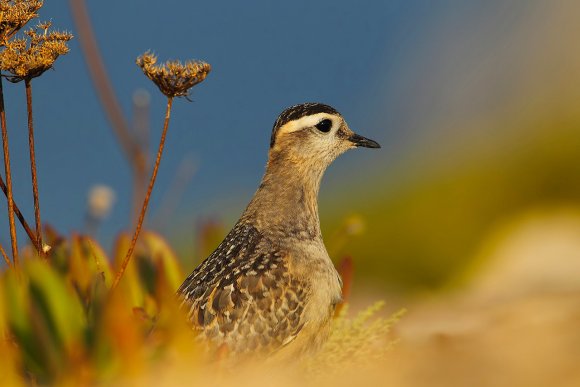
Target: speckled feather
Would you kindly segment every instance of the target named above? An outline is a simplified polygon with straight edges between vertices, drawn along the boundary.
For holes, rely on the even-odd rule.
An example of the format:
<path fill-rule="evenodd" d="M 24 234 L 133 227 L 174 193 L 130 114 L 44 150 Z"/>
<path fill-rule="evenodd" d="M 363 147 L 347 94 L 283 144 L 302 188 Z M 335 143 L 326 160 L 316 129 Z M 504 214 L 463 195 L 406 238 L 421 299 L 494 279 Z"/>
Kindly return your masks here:
<path fill-rule="evenodd" d="M 355 136 L 339 113 L 332 107 L 318 103 L 307 103 L 293 106 L 282 112 L 274 125 L 266 172 L 257 191 L 238 222 L 219 246 L 185 281 L 178 291 L 189 314 L 189 319 L 201 338 L 217 347 L 225 345 L 230 353 L 272 354 L 277 351 L 277 356 L 292 356 L 319 348 L 328 336 L 335 306 L 341 299 L 341 281 L 323 243 L 319 222 L 317 198 L 321 179 L 326 169 L 338 155 L 357 146 L 351 140 Z M 331 121 L 331 127 L 322 132 L 316 127 L 322 120 Z"/>
<path fill-rule="evenodd" d="M 253 352 L 269 353 L 287 344 L 293 340 L 302 327 L 302 316 L 304 309 L 304 302 L 308 292 L 307 286 L 290 275 L 288 268 L 289 263 L 287 253 L 274 249 L 272 244 L 252 226 L 238 223 L 218 247 L 186 280 L 179 290 L 188 306 L 190 320 L 203 337 L 217 345 L 226 344 L 229 350 L 236 353 Z"/>

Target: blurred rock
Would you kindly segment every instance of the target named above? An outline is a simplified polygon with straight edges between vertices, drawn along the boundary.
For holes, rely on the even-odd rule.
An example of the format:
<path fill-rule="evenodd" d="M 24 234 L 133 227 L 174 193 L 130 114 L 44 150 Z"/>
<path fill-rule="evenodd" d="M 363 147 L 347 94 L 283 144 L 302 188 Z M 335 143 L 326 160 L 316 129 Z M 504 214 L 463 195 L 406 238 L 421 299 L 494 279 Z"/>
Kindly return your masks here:
<path fill-rule="evenodd" d="M 459 294 L 440 295 L 436 299 L 424 300 L 408 306 L 409 314 L 397 325 L 397 333 L 401 340 L 385 370 L 390 385 L 411 386 L 579 386 L 580 381 L 580 213 L 576 208 L 555 211 L 545 211 L 528 214 L 498 229 L 483 248 L 481 260 L 489 263 L 470 286 Z"/>
<path fill-rule="evenodd" d="M 509 298 L 534 294 L 580 290 L 580 210 L 576 208 L 564 208 L 556 210 L 547 210 L 529 213 L 502 227 L 492 236 L 482 250 L 482 259 L 486 265 L 481 274 L 474 282 L 471 289 L 472 295 L 488 299 L 501 298 Z"/>

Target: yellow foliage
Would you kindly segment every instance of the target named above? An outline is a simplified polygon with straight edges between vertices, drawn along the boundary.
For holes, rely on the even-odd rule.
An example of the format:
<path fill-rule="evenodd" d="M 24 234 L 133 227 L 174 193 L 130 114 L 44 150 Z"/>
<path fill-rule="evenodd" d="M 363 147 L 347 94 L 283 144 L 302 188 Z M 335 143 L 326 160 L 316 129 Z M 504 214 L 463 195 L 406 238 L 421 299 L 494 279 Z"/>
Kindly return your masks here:
<path fill-rule="evenodd" d="M 55 238 L 48 263 L 31 253 L 24 261 L 20 271 L 11 268 L 5 269 L 0 278 L 0 367 L 4 380 L 9 380 L 11 385 L 36 383 L 79 385 L 157 380 L 157 375 L 163 375 L 163 381 L 170 385 L 181 380 L 213 380 L 217 371 L 225 381 L 230 380 L 233 370 L 207 357 L 197 344 L 175 292 L 184 276 L 178 259 L 166 242 L 155 233 L 144 233 L 120 285 L 111 291 L 111 280 L 114 266 L 121 262 L 129 238 L 120 235 L 115 249 L 117 257 L 113 266 L 96 242 L 85 236 L 74 235 L 69 239 Z M 358 358 L 380 360 L 393 342 L 388 333 L 394 319 L 376 318 L 382 304 L 377 304 L 352 319 L 347 318 L 345 308 L 335 321 L 333 333 L 327 345 L 319 352 L 292 365 L 306 375 L 332 375 L 335 371 Z M 254 365 L 245 367 L 244 372 L 253 372 Z"/>

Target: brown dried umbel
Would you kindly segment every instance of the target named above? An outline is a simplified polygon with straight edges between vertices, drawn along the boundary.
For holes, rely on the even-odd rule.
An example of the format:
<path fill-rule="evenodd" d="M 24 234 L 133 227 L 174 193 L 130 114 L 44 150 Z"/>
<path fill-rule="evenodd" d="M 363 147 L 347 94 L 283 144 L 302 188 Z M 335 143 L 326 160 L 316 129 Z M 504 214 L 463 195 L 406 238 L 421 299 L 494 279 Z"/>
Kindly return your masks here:
<path fill-rule="evenodd" d="M 136 63 L 143 71 L 147 77 L 153 81 L 167 98 L 167 102 L 165 118 L 156 158 L 147 190 L 146 191 L 133 236 L 126 255 L 121 264 L 113 283 L 112 288 L 114 288 L 118 285 L 131 258 L 141 230 L 157 174 L 164 147 L 174 97 L 187 97 L 189 93 L 189 89 L 201 82 L 206 78 L 211 69 L 210 64 L 200 61 L 188 61 L 183 64 L 178 61 L 169 61 L 161 65 L 156 66 L 157 57 L 149 51 L 137 58 Z"/>
<path fill-rule="evenodd" d="M 189 89 L 201 82 L 206 78 L 211 69 L 210 65 L 202 61 L 186 61 L 184 65 L 178 61 L 168 61 L 161 65 L 156 65 L 157 57 L 149 51 L 137 58 L 136 63 L 143 71 L 145 75 L 155 83 L 163 94 L 169 98 L 176 97 L 187 97 L 189 93 Z"/>
<path fill-rule="evenodd" d="M 39 76 L 52 67 L 57 58 L 61 55 L 68 53 L 69 49 L 66 43 L 73 38 L 71 33 L 55 31 L 48 31 L 51 24 L 48 22 L 37 25 L 37 28 L 32 28 L 25 32 L 27 37 L 14 39 L 6 43 L 6 47 L 0 54 L 0 69 L 13 75 L 5 75 L 6 79 L 14 83 L 27 79 L 31 79 Z"/>
<path fill-rule="evenodd" d="M 37 12 L 43 5 L 43 1 L 39 0 L 0 0 L 0 46 L 4 46 L 24 25 L 32 19 L 38 16 Z"/>
<path fill-rule="evenodd" d="M 24 80 L 26 92 L 27 109 L 29 136 L 29 143 L 30 159 L 35 215 L 36 233 L 33 243 L 40 255 L 44 256 L 45 251 L 42 240 L 42 234 L 35 150 L 34 129 L 32 109 L 32 92 L 31 81 L 52 67 L 56 59 L 61 55 L 68 53 L 69 49 L 66 43 L 73 37 L 70 33 L 54 31 L 49 31 L 51 22 L 45 22 L 24 32 L 25 36 L 21 38 L 14 38 L 6 42 L 4 50 L 0 54 L 0 70 L 7 73 L 1 75 L 13 84 Z M 16 248 L 14 248 L 13 256 L 16 256 Z"/>

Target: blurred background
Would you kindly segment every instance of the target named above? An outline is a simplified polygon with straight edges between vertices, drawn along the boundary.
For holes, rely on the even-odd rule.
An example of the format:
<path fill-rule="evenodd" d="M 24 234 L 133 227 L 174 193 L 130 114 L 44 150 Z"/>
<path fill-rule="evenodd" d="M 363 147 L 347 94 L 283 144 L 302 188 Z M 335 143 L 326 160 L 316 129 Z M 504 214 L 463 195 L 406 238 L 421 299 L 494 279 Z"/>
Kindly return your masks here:
<path fill-rule="evenodd" d="M 164 98 L 134 64 L 136 56 L 151 48 L 163 59 L 199 58 L 214 66 L 208 80 L 194 89 L 190 102 L 182 99 L 175 104 L 166 149 L 146 225 L 167 237 L 190 265 L 197 250 L 195 235 L 208 223 L 216 227 L 217 238 L 231 227 L 256 189 L 264 169 L 271 127 L 278 114 L 287 106 L 306 101 L 321 101 L 337 107 L 355 130 L 383 144 L 381 151 L 356 150 L 341 157 L 327 172 L 320 196 L 323 231 L 336 259 L 345 254 L 353 256 L 359 282 L 403 293 L 427 292 L 453 284 L 474 270 L 483 254 L 524 223 L 530 213 L 559 214 L 571 221 L 578 220 L 580 182 L 579 130 L 580 56 L 574 46 L 578 32 L 575 17 L 580 9 L 572 2 L 427 2 L 377 1 L 353 8 L 350 2 L 327 1 L 275 4 L 265 1 L 223 5 L 169 0 L 162 6 L 135 1 L 87 3 L 88 9 L 102 57 L 127 121 L 149 135 L 149 147 L 155 150 L 163 120 Z M 88 194 L 97 184 L 108 187 L 112 207 L 96 231 L 98 239 L 108 248 L 118 232 L 131 229 L 131 172 L 92 84 L 69 5 L 67 1 L 50 1 L 41 10 L 41 19 L 53 19 L 55 27 L 74 32 L 70 54 L 58 60 L 54 70 L 34 83 L 41 202 L 44 219 L 62 233 L 87 231 Z M 28 218 L 32 220 L 23 87 L 6 87 L 16 198 Z M 1 223 L 0 241 L 9 246 L 6 221 Z M 0 216 L 6 218 L 6 207 L 0 207 Z"/>
<path fill-rule="evenodd" d="M 580 56 L 575 49 L 578 7 L 574 2 L 446 2 L 370 1 L 357 8 L 347 1 L 298 1 L 276 4 L 266 1 L 224 5 L 169 0 L 162 5 L 138 1 L 88 2 L 87 6 L 105 66 L 128 122 L 149 135 L 149 148 L 156 148 L 162 123 L 165 100 L 134 64 L 136 56 L 151 48 L 162 60 L 196 58 L 210 62 L 214 69 L 206 81 L 194 89 L 191 103 L 182 99 L 175 104 L 166 148 L 146 225 L 168 238 L 191 268 L 200 257 L 195 235 L 208 223 L 216 227 L 217 240 L 234 223 L 258 185 L 266 161 L 270 131 L 275 118 L 287 106 L 308 100 L 329 103 L 343 113 L 352 128 L 384 145 L 380 151 L 355 150 L 343 156 L 327 171 L 320 196 L 323 231 L 336 260 L 346 253 L 354 258 L 358 285 L 366 284 L 404 294 L 426 292 L 457 284 L 501 238 L 524 226 L 529 213 L 558 214 L 571 221 L 578 221 L 580 178 L 579 130 Z M 114 135 L 92 83 L 69 5 L 67 1 L 50 1 L 41 10 L 41 19 L 53 20 L 55 27 L 74 32 L 70 54 L 58 60 L 54 70 L 34 83 L 41 202 L 44 220 L 63 233 L 87 231 L 87 197 L 96 184 L 108 186 L 112 207 L 96 231 L 98 239 L 108 248 L 117 233 L 131 229 L 131 170 Z M 28 218 L 32 220 L 23 87 L 5 87 L 16 197 Z M 6 221 L 1 223 L 0 240 L 6 247 L 9 243 Z M 0 217 L 6 218 L 6 207 L 0 206 Z"/>
<path fill-rule="evenodd" d="M 260 181 L 266 161 L 271 127 L 278 114 L 289 105 L 316 100 L 337 107 L 354 130 L 377 141 L 384 147 L 378 151 L 354 150 L 339 158 L 325 176 L 320 195 L 322 230 L 333 258 L 353 257 L 355 294 L 389 299 L 393 310 L 403 304 L 411 310 L 398 333 L 404 340 L 401 358 L 417 358 L 413 349 L 422 348 L 421 357 L 432 369 L 415 377 L 429 382 L 431 375 L 448 371 L 434 359 L 474 360 L 472 365 L 496 366 L 495 351 L 516 332 L 521 333 L 523 352 L 504 353 L 506 361 L 520 371 L 527 367 L 528 338 L 545 331 L 567 332 L 534 353 L 558 353 L 567 359 L 577 359 L 580 337 L 571 333 L 580 319 L 580 69 L 578 3 L 537 1 L 370 1 L 354 6 L 350 1 L 232 2 L 227 4 L 168 0 L 162 3 L 130 0 L 87 2 L 88 9 L 102 57 L 123 111 L 132 126 L 150 135 L 150 147 L 155 148 L 161 131 L 165 100 L 134 63 L 136 57 L 150 48 L 163 60 L 196 58 L 209 62 L 214 67 L 206 81 L 193 89 L 190 102 L 180 99 L 174 105 L 166 147 L 146 224 L 170 240 L 189 271 L 210 251 L 240 215 Z M 40 193 L 44 220 L 63 233 L 93 231 L 108 250 L 118 232 L 131 230 L 132 175 L 93 86 L 78 38 L 72 41 L 70 53 L 56 62 L 55 70 L 34 82 L 35 112 Z M 28 220 L 33 218 L 25 124 L 24 88 L 5 86 L 16 197 Z M 48 1 L 41 11 L 41 19 L 53 19 L 55 27 L 78 33 L 67 1 Z M 104 210 L 99 227 L 87 221 L 88 195 L 95 186 L 104 186 L 113 208 Z M 573 363 L 559 360 L 545 380 L 568 383 Z M 0 242 L 9 247 L 7 222 L 0 222 Z M 517 381 L 534 386 L 534 372 Z M 0 219 L 6 219 L 6 205 L 1 205 Z M 476 368 L 462 368 L 466 378 Z"/>

